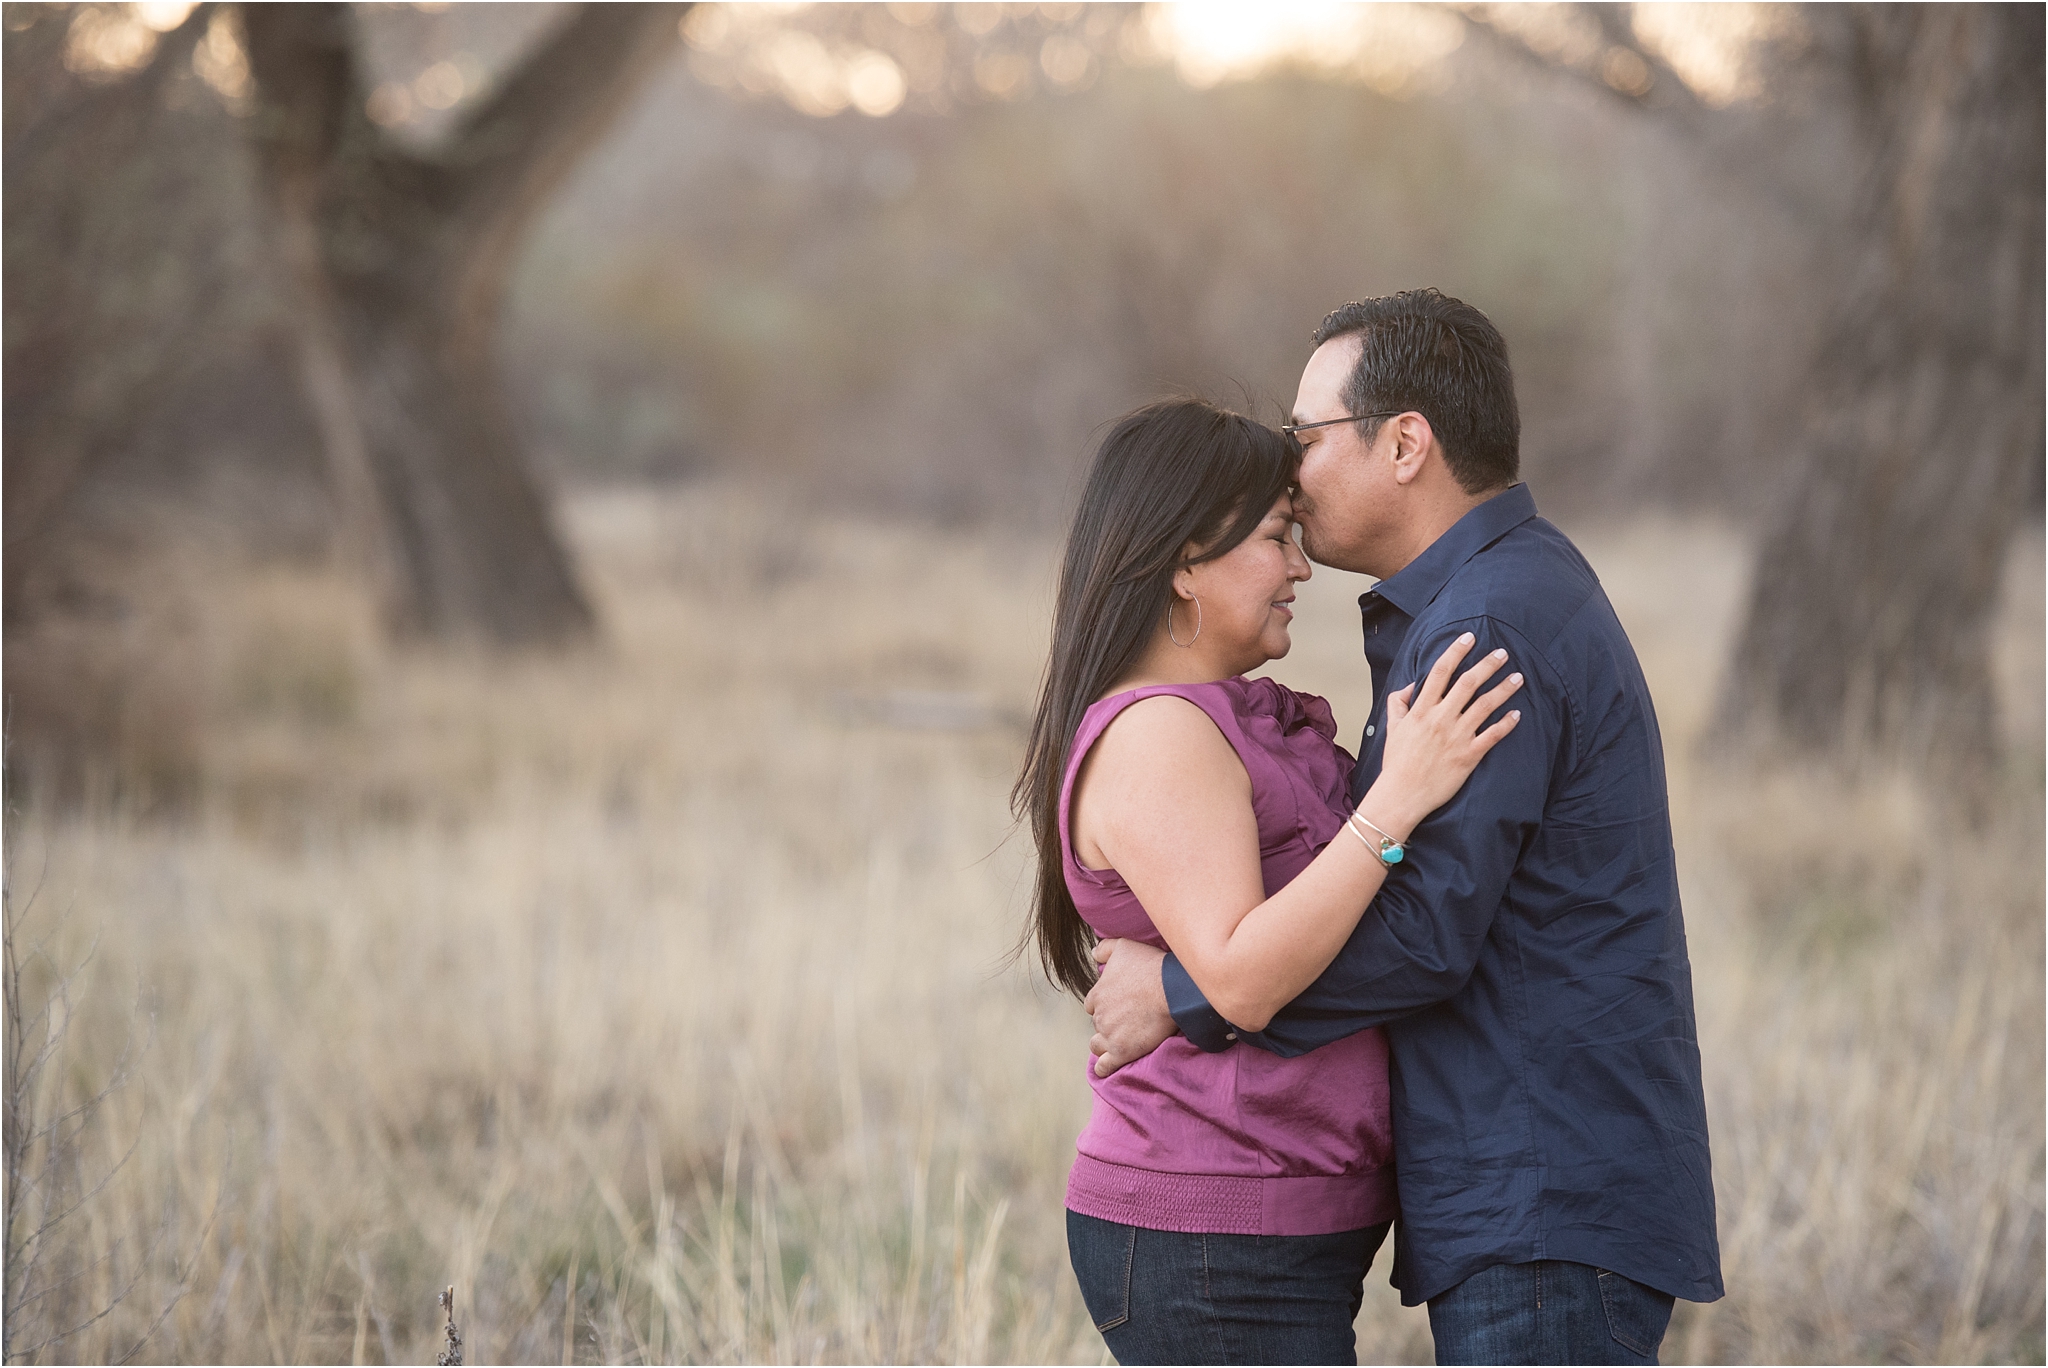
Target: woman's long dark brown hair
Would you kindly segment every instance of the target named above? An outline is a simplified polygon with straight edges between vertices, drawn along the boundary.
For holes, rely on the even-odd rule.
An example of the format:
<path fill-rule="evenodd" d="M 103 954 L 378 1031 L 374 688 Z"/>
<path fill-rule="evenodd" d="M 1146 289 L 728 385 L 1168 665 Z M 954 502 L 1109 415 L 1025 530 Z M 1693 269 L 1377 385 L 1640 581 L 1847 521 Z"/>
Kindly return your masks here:
<path fill-rule="evenodd" d="M 1030 823 L 1038 854 L 1033 916 L 1018 950 L 1033 943 L 1049 980 L 1078 997 L 1085 995 L 1097 976 L 1091 953 L 1096 938 L 1079 914 L 1064 880 L 1058 806 L 1071 747 L 1085 710 L 1134 668 L 1166 613 L 1175 569 L 1223 556 L 1246 539 L 1295 480 L 1301 450 L 1290 437 L 1243 416 L 1194 399 L 1150 404 L 1118 420 L 1097 450 L 1068 538 L 1057 593 L 1051 645 L 1023 767 L 1010 799 L 1015 817 Z M 1184 553 L 1190 544 L 1203 549 L 1191 558 Z"/>

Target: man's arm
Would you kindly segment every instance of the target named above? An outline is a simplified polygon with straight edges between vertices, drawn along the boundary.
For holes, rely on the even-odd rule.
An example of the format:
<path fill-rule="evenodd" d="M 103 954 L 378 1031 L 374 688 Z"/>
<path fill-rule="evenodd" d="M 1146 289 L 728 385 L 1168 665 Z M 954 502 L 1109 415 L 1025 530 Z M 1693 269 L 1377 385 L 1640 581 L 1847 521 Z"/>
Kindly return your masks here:
<path fill-rule="evenodd" d="M 1289 1057 L 1448 999 L 1468 980 L 1525 845 L 1538 826 L 1569 729 L 1569 703 L 1557 674 L 1526 639 L 1505 624 L 1482 618 L 1443 624 L 1403 647 L 1407 662 L 1432 660 L 1454 636 L 1469 629 L 1478 636 L 1477 652 L 1503 646 L 1529 680 L 1518 701 L 1522 722 L 1484 759 L 1458 795 L 1415 828 L 1406 851 L 1342 950 L 1314 983 L 1278 1014 L 1263 1032 L 1238 1031 L 1214 1012 L 1174 957 L 1166 956 L 1161 969 L 1164 994 L 1177 1025 L 1199 1047 L 1214 1052 L 1238 1040 Z"/>
<path fill-rule="evenodd" d="M 1097 1073 L 1105 1074 L 1149 1052 L 1176 1030 L 1205 1051 L 1217 1052 L 1241 1041 L 1287 1057 L 1448 999 L 1468 980 L 1522 850 L 1539 823 L 1568 732 L 1570 707 L 1558 675 L 1523 636 L 1490 618 L 1441 623 L 1404 647 L 1403 662 L 1415 676 L 1463 630 L 1476 633 L 1475 653 L 1503 646 L 1528 679 L 1517 701 L 1523 720 L 1483 761 L 1456 797 L 1417 826 L 1407 844 L 1407 857 L 1397 866 L 1332 964 L 1261 1032 L 1240 1031 L 1212 1008 L 1175 957 L 1167 954 L 1152 977 L 1153 950 L 1125 942 L 1115 945 L 1121 974 L 1105 974 L 1089 1001 L 1096 1020 Z M 1389 679 L 1390 693 L 1404 681 Z"/>

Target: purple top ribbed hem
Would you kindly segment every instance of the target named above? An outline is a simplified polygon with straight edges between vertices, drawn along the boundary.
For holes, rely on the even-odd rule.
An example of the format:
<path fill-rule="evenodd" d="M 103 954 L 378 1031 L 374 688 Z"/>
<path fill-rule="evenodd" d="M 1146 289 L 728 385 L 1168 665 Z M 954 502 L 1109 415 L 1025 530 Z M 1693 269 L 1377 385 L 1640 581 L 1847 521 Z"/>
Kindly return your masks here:
<path fill-rule="evenodd" d="M 1120 1165 L 1079 1153 L 1069 1176 L 1066 1207 L 1099 1219 L 1156 1230 L 1270 1236 L 1330 1235 L 1393 1220 L 1399 1208 L 1391 1166 L 1354 1174 L 1265 1177 L 1168 1173 Z"/>

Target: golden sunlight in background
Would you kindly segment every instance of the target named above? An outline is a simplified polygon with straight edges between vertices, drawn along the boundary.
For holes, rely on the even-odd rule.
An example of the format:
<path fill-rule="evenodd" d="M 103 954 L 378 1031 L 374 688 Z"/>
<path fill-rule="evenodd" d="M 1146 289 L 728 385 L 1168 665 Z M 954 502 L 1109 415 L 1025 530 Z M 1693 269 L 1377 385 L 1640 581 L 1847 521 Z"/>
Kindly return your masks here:
<path fill-rule="evenodd" d="M 896 59 L 874 47 L 830 43 L 787 22 L 802 6 L 781 4 L 696 6 L 681 22 L 681 34 L 691 51 L 693 71 L 715 87 L 740 89 L 752 94 L 776 94 L 799 111 L 818 117 L 830 117 L 851 108 L 871 117 L 884 117 L 902 106 L 910 86 Z"/>
<path fill-rule="evenodd" d="M 67 36 L 65 59 L 70 70 L 87 75 L 112 75 L 140 69 L 154 53 L 159 35 L 177 29 L 195 6 L 188 0 L 148 0 L 144 3 L 115 7 L 83 6 L 74 14 Z"/>
<path fill-rule="evenodd" d="M 1753 57 L 1763 39 L 1789 37 L 1799 26 L 1797 11 L 1792 6 L 1754 3 L 1702 4 L 1639 5 L 1632 10 L 1632 26 L 1643 43 L 1659 52 L 1706 104 L 1720 107 L 1762 95 L 1762 80 Z"/>
<path fill-rule="evenodd" d="M 1404 89 L 1463 41 L 1463 21 L 1454 13 L 1436 6 L 1400 4 L 1353 4 L 1327 0 L 1288 0 L 1251 6 L 1221 0 L 1161 5 L 1152 12 L 1152 29 L 1158 50 L 1171 56 L 1181 77 L 1195 87 L 1208 87 L 1227 80 L 1247 79 L 1278 65 L 1299 65 L 1328 75 L 1353 77 L 1393 94 Z"/>
<path fill-rule="evenodd" d="M 1296 65 L 1331 76 L 1357 79 L 1391 94 L 1401 93 L 1460 45 L 1466 28 L 1458 7 L 1406 3 L 1363 4 L 1329 0 L 1279 0 L 1254 6 L 1222 0 L 1155 5 L 1150 23 L 1156 48 L 1172 58 L 1181 77 L 1198 88 L 1253 77 L 1280 65 Z M 1787 6 L 1751 3 L 1675 3 L 1632 7 L 1631 24 L 1637 39 L 1664 58 L 1705 102 L 1720 107 L 1761 92 L 1751 56 L 1759 38 L 1782 35 L 1798 21 Z M 1478 16 L 1527 40 L 1533 48 L 1574 66 L 1592 66 L 1614 89 L 1636 96 L 1648 90 L 1649 74 L 1640 58 L 1623 48 L 1610 48 L 1594 23 L 1575 6 L 1535 3 L 1472 6 Z"/>
<path fill-rule="evenodd" d="M 1035 54 L 991 50 L 973 62 L 974 85 L 982 97 L 1006 101 L 1026 95 L 1042 80 L 1057 91 L 1085 88 L 1099 69 L 1089 42 L 1122 25 L 1115 47 L 1122 59 L 1143 64 L 1169 62 L 1186 84 L 1201 89 L 1291 66 L 1332 79 L 1356 80 L 1393 96 L 1409 93 L 1436 74 L 1465 37 L 1466 19 L 1452 6 L 1330 0 L 1190 0 L 1147 7 L 1133 22 L 1101 11 L 1070 32 L 1084 7 L 1068 3 L 961 5 L 953 17 L 964 33 L 987 34 L 1006 19 L 1033 16 L 1054 29 Z M 804 3 L 698 4 L 680 23 L 694 73 L 715 87 L 778 97 L 802 113 L 825 119 L 851 110 L 877 119 L 898 112 L 912 94 L 932 91 L 944 62 L 937 4 L 892 4 L 881 7 L 900 28 L 891 49 L 807 30 Z M 1782 36 L 1799 21 L 1787 7 L 1754 3 L 1675 3 L 1635 7 L 1631 20 L 1638 40 L 1665 59 L 1705 102 L 1719 107 L 1760 93 L 1751 55 L 1759 38 Z M 1558 61 L 1595 71 L 1615 89 L 1634 96 L 1648 91 L 1650 74 L 1635 53 L 1606 43 L 1596 23 L 1570 5 L 1536 4 L 1476 6 L 1487 21 Z M 178 27 L 194 7 L 189 0 L 150 0 L 138 4 L 80 7 L 71 22 L 66 63 L 81 74 L 112 76 L 141 68 L 155 50 L 159 35 Z M 442 112 L 482 92 L 484 75 L 467 53 L 434 64 L 409 83 L 387 82 L 369 93 L 366 112 L 381 127 L 407 126 L 422 112 Z M 237 103 L 246 95 L 247 71 L 230 23 L 217 14 L 193 63 L 212 86 Z"/>
<path fill-rule="evenodd" d="M 1191 0 L 1148 6 L 1127 18 L 1069 3 L 956 5 L 953 20 L 970 37 L 991 33 L 1007 20 L 1034 20 L 1052 30 L 1037 53 L 991 49 L 973 62 L 974 84 L 980 96 L 1001 100 L 1023 97 L 1042 80 L 1055 89 L 1080 89 L 1092 82 L 1098 64 L 1088 39 L 1100 40 L 1121 25 L 1113 43 L 1121 59 L 1138 64 L 1170 63 L 1186 84 L 1201 89 L 1291 66 L 1332 79 L 1355 80 L 1391 95 L 1408 94 L 1443 71 L 1443 59 L 1463 44 L 1468 23 L 1459 6 L 1398 3 L 1345 3 L 1341 0 Z M 887 44 L 810 31 L 804 4 L 699 4 L 680 22 L 695 74 L 715 87 L 776 96 L 806 114 L 824 119 L 851 109 L 876 118 L 897 112 L 910 96 L 935 90 L 941 65 L 940 5 L 879 5 L 896 25 Z M 1632 18 L 1636 39 L 1666 60 L 1705 102 L 1719 107 L 1760 92 L 1750 55 L 1760 37 L 1780 35 L 1798 21 L 1782 5 L 1676 3 L 1637 7 Z M 1654 78 L 1640 56 L 1623 46 L 1611 46 L 1594 20 L 1571 5 L 1534 4 L 1470 6 L 1471 13 L 1563 64 L 1590 70 L 1624 95 L 1643 95 Z"/>

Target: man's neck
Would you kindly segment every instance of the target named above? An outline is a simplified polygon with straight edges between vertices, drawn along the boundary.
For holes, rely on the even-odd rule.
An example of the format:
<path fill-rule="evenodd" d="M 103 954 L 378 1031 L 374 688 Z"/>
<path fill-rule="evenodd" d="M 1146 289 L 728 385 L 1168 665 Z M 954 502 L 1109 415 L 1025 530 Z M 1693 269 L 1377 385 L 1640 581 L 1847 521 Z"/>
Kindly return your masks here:
<path fill-rule="evenodd" d="M 1378 579 L 1389 579 L 1412 563 L 1474 508 L 1489 501 L 1511 486 L 1505 485 L 1470 495 L 1455 486 L 1451 495 L 1428 503 L 1414 510 L 1415 516 L 1404 530 L 1401 539 L 1389 548 L 1379 567 L 1366 571 Z"/>

